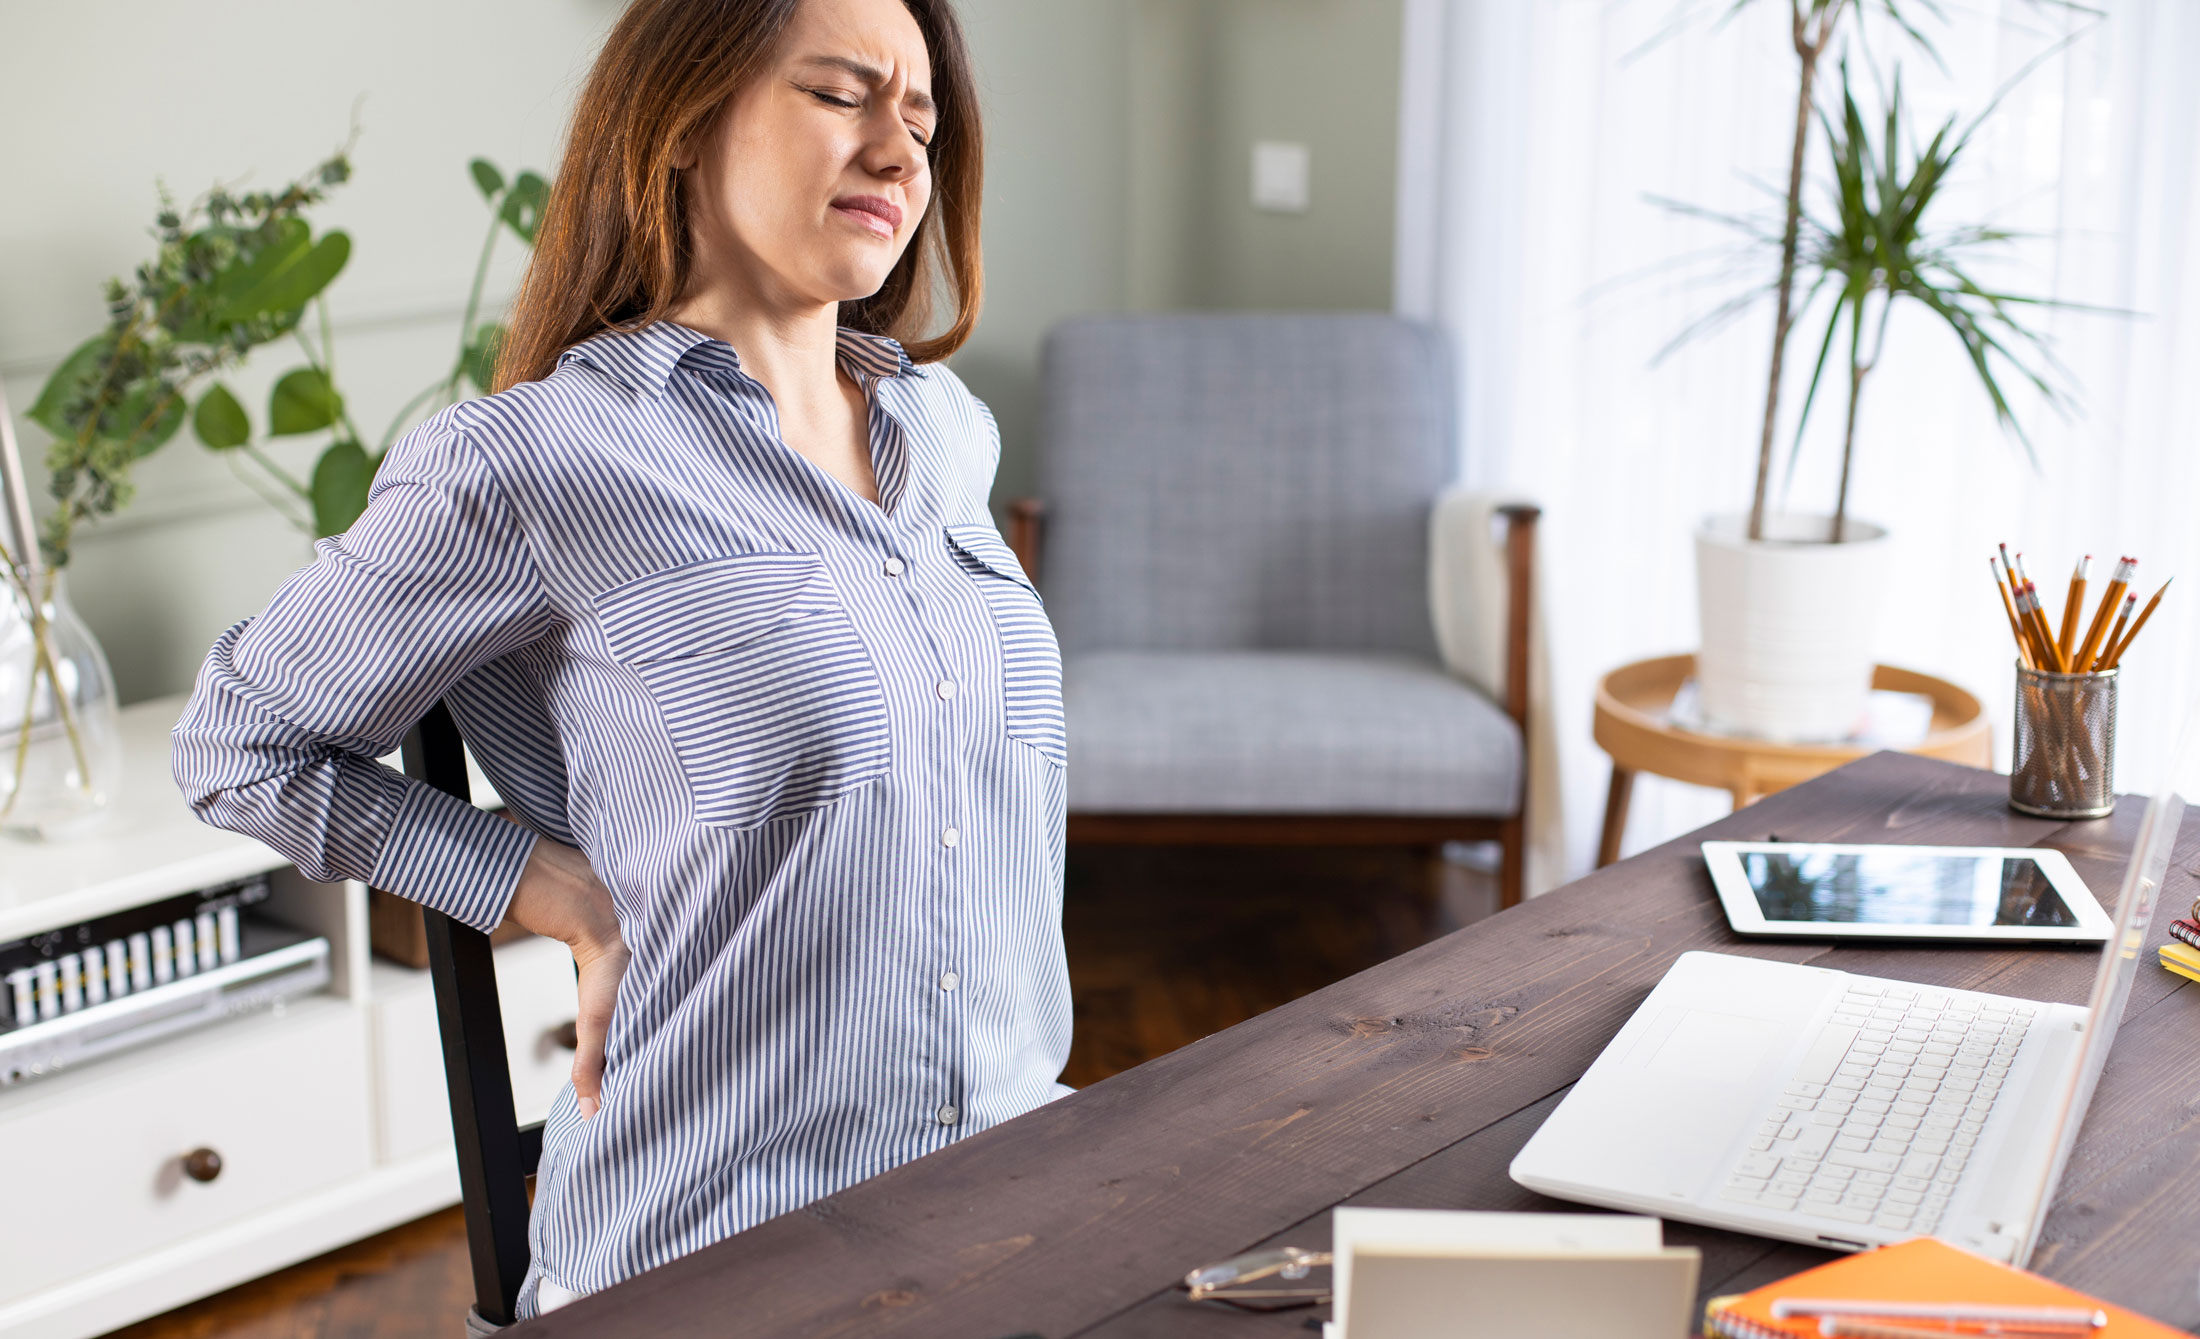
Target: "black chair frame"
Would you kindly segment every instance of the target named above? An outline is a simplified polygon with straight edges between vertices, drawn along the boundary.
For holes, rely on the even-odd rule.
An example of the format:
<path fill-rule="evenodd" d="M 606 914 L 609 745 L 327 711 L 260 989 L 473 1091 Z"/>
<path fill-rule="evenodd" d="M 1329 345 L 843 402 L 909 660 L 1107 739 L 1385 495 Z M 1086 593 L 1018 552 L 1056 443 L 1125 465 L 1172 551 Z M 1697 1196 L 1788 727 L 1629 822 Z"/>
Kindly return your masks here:
<path fill-rule="evenodd" d="M 521 1126 L 517 1120 L 490 937 L 433 909 L 424 909 L 428 954 L 446 1072 L 478 1317 L 492 1327 L 514 1323 L 519 1290 L 531 1260 L 527 1236 L 530 1205 L 527 1182 L 540 1164 L 542 1123 Z M 439 701 L 406 737 L 402 753 L 405 773 L 462 800 L 471 800 L 462 736 L 446 707 Z"/>

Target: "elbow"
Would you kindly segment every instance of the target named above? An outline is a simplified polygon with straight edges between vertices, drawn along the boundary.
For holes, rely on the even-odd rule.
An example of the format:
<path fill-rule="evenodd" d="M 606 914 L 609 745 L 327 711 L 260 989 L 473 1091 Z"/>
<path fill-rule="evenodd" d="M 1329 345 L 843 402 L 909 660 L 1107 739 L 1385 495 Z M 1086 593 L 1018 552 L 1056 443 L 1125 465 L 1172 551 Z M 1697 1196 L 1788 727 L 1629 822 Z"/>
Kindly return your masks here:
<path fill-rule="evenodd" d="M 272 779 L 249 753 L 223 745 L 180 724 L 171 734 L 171 777 L 185 803 L 202 824 L 269 842 L 266 783 Z"/>
<path fill-rule="evenodd" d="M 217 816 L 230 787 L 221 780 L 221 768 L 210 755 L 206 742 L 180 723 L 171 733 L 171 778 L 186 803 L 200 820 L 215 826 L 225 826 Z"/>

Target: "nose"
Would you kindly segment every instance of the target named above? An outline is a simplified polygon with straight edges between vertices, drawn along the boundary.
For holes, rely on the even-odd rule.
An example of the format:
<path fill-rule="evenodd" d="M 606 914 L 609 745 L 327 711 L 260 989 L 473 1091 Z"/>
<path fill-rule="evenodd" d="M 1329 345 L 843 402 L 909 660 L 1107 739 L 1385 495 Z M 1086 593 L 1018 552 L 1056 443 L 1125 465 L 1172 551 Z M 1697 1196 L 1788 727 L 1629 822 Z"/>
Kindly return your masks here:
<path fill-rule="evenodd" d="M 929 165 L 925 147 L 917 143 L 907 126 L 892 108 L 881 108 L 881 114 L 872 118 L 862 155 L 865 170 L 877 177 L 905 183 L 914 179 Z"/>

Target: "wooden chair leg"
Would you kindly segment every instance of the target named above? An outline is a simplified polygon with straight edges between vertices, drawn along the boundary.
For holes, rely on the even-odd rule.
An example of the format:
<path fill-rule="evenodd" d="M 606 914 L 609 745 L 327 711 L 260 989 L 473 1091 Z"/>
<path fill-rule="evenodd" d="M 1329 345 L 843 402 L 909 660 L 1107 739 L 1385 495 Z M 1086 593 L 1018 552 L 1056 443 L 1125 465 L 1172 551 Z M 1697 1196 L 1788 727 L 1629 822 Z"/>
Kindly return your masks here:
<path fill-rule="evenodd" d="M 1500 831 L 1501 864 L 1499 873 L 1500 885 L 1500 909 L 1517 906 L 1524 897 L 1525 834 L 1523 817 L 1515 816 L 1504 821 Z"/>
<path fill-rule="evenodd" d="M 1630 806 L 1634 772 L 1615 764 L 1612 771 L 1602 828 L 1598 860 L 1598 868 L 1617 863 Z"/>

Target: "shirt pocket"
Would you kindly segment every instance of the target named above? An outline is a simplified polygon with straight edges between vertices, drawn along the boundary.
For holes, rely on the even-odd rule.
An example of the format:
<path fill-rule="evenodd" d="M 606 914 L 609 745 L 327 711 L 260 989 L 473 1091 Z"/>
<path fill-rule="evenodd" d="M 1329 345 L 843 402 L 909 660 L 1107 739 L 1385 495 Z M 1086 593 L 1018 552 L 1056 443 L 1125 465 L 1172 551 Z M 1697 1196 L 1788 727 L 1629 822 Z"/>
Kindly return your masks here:
<path fill-rule="evenodd" d="M 1008 735 L 1038 750 L 1058 766 L 1066 765 L 1067 751 L 1060 651 L 1039 596 L 1011 550 L 991 525 L 945 526 L 946 537 L 959 565 L 976 581 L 1000 635 L 1003 680 L 1002 689 Z"/>
<path fill-rule="evenodd" d="M 702 824 L 740 829 L 813 810 L 884 774 L 892 762 L 887 708 L 878 673 L 818 554 L 761 553 L 709 560 L 644 576 L 605 592 L 593 600 L 611 654 L 638 674 L 656 703 Z"/>

